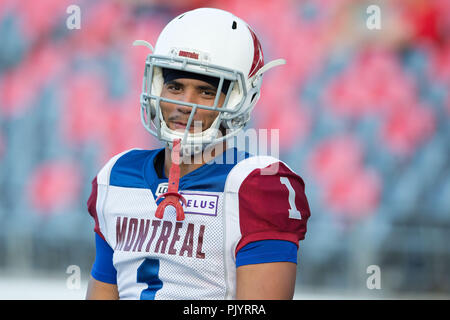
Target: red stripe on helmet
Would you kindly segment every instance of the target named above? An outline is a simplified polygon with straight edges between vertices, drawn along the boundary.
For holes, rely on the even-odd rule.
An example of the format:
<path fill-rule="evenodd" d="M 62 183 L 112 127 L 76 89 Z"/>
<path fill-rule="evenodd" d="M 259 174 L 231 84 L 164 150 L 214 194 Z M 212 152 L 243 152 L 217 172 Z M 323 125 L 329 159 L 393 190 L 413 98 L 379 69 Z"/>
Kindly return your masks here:
<path fill-rule="evenodd" d="M 250 27 L 248 25 L 248 28 L 252 37 L 253 41 L 254 49 L 254 54 L 251 68 L 248 76 L 249 78 L 255 75 L 258 70 L 264 65 L 264 60 L 262 48 L 260 43 L 256 35 Z"/>

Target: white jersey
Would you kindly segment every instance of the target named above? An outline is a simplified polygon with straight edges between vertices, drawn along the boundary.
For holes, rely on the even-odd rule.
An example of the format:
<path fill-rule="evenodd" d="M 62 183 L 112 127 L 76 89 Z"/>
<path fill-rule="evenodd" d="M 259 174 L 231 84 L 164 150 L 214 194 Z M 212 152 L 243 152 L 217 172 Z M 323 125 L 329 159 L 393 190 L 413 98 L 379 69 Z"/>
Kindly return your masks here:
<path fill-rule="evenodd" d="M 302 179 L 278 159 L 268 156 L 251 157 L 234 149 L 229 149 L 221 156 L 180 178 L 179 190 L 186 200 L 184 221 L 177 221 L 174 207 L 167 207 L 163 219 L 155 218 L 155 212 L 158 204 L 155 199 L 167 190 L 168 179 L 157 175 L 154 163 L 156 155 L 165 149 L 151 150 L 132 149 L 113 157 L 100 171 L 94 180 L 92 194 L 88 201 L 89 212 L 95 221 L 95 232 L 106 241 L 113 251 L 112 261 L 117 274 L 117 284 L 120 299 L 235 299 L 236 254 L 243 247 L 251 242 L 269 239 L 286 240 L 296 244 L 305 237 L 307 220 L 310 214 Z"/>

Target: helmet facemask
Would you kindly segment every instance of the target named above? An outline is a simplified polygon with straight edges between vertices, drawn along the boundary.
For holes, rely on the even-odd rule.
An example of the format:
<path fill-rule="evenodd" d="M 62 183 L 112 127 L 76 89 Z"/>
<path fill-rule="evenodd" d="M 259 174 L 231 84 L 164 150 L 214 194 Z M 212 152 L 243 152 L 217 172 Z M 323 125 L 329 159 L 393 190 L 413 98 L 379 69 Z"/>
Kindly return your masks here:
<path fill-rule="evenodd" d="M 236 135 L 244 126 L 249 119 L 245 105 L 245 99 L 248 95 L 244 76 L 242 72 L 191 60 L 186 58 L 160 56 L 151 54 L 147 57 L 141 99 L 141 119 L 144 126 L 149 132 L 160 140 L 167 142 L 171 148 L 174 139 L 181 139 L 181 149 L 184 154 L 195 154 L 200 152 L 208 146 L 214 145 Z M 203 75 L 220 79 L 213 105 L 211 106 L 197 104 L 161 97 L 164 82 L 162 72 L 162 68 L 179 70 Z M 161 101 L 191 107 L 189 118 L 184 132 L 171 130 L 167 125 L 161 110 Z M 193 121 L 195 113 L 199 109 L 217 111 L 218 115 L 209 128 L 203 130 Z M 222 87 L 225 80 L 229 80 L 230 82 L 223 104 L 219 107 L 219 98 L 222 91 Z M 188 132 L 192 124 L 194 128 L 194 133 Z M 226 129 L 225 135 L 221 129 Z"/>

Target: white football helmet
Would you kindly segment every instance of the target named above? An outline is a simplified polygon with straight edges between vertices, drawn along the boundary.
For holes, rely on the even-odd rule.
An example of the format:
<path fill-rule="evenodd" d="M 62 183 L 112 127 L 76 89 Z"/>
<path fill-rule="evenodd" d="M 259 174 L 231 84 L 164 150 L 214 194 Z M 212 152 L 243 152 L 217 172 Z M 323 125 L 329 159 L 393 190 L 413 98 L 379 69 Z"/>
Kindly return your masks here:
<path fill-rule="evenodd" d="M 143 40 L 137 40 L 132 44 L 148 46 L 152 52 L 146 60 L 142 92 L 140 100 L 141 106 L 141 119 L 144 126 L 149 132 L 160 140 L 168 143 L 171 148 L 174 139 L 181 139 L 182 151 L 194 154 L 202 151 L 206 146 L 220 142 L 237 134 L 249 120 L 251 111 L 259 99 L 263 73 L 272 67 L 286 63 L 283 59 L 278 59 L 264 65 L 263 52 L 259 41 L 252 29 L 244 21 L 230 13 L 222 10 L 210 8 L 200 8 L 181 14 L 168 23 L 159 36 L 154 49 L 149 43 Z M 200 105 L 187 102 L 168 99 L 160 96 L 164 84 L 162 68 L 174 69 L 216 77 L 220 80 L 213 106 Z M 162 101 L 193 107 L 184 133 L 169 129 L 162 115 L 160 103 Z M 203 131 L 191 133 L 189 131 L 195 113 L 198 108 L 208 110 L 219 111 L 218 116 L 209 128 Z M 231 81 L 223 106 L 218 106 L 219 96 L 225 79 Z M 226 129 L 226 134 L 222 135 L 219 129 L 221 126 Z"/>

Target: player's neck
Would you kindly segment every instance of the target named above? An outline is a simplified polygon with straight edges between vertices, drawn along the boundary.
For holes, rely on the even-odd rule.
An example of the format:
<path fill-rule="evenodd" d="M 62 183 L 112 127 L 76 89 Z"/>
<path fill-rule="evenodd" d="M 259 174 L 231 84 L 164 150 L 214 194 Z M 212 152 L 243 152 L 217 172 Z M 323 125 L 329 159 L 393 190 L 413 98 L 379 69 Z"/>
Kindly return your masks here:
<path fill-rule="evenodd" d="M 187 158 L 181 158 L 180 166 L 180 177 L 181 177 L 195 170 L 224 152 L 227 147 L 226 141 L 224 141 L 221 148 L 214 148 L 211 150 L 206 152 L 204 151 L 200 154 Z M 166 145 L 165 151 L 164 168 L 164 172 L 167 178 L 169 176 L 170 168 L 172 164 L 171 157 L 171 152 L 170 148 Z"/>

